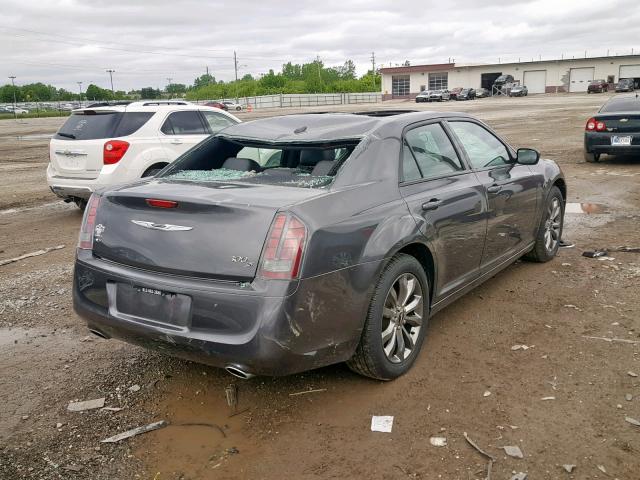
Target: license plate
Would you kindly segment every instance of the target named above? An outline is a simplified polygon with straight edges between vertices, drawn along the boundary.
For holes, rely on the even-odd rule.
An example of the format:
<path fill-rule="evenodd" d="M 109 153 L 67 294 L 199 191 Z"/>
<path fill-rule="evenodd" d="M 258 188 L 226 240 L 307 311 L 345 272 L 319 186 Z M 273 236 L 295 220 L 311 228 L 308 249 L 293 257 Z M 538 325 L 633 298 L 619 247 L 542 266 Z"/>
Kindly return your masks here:
<path fill-rule="evenodd" d="M 630 136 L 612 136 L 611 139 L 611 145 L 614 146 L 630 146 L 632 141 L 632 137 Z"/>
<path fill-rule="evenodd" d="M 135 286 L 119 283 L 117 287 L 116 302 L 117 311 L 127 315 L 156 322 L 182 327 L 186 326 L 190 323 L 192 298 L 186 295 L 174 293 L 146 286 Z"/>

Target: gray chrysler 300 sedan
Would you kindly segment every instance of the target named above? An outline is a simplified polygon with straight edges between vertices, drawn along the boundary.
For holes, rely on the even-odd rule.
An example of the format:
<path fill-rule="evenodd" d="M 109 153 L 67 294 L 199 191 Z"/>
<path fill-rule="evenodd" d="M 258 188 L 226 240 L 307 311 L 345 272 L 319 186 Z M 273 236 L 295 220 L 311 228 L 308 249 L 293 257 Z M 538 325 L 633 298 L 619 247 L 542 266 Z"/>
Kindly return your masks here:
<path fill-rule="evenodd" d="M 81 231 L 74 276 L 74 307 L 98 336 L 118 338 L 167 353 L 224 368 L 236 376 L 283 375 L 345 361 L 356 372 L 379 379 L 390 380 L 408 371 L 419 353 L 430 316 L 522 256 L 541 262 L 554 258 L 562 232 L 566 187 L 560 168 L 531 149 L 515 150 L 483 123 L 467 115 L 442 112 L 375 112 L 367 114 L 306 114 L 263 119 L 231 126 L 196 146 L 156 176 L 94 194 L 87 207 Z"/>

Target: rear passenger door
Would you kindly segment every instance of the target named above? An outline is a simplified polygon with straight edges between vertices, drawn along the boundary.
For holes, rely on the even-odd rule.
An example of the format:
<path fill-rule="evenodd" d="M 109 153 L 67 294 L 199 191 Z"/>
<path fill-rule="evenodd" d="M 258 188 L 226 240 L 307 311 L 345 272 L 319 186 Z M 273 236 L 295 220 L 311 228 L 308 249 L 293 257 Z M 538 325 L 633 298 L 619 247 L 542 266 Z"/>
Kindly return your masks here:
<path fill-rule="evenodd" d="M 239 123 L 233 119 L 223 114 L 218 112 L 207 110 L 201 110 L 201 114 L 204 116 L 206 126 L 208 127 L 209 133 L 214 134 L 227 127 Z"/>
<path fill-rule="evenodd" d="M 203 118 L 197 110 L 183 110 L 173 112 L 168 115 L 164 121 L 160 130 L 160 139 L 170 161 L 172 161 L 195 145 L 199 143 L 209 135 L 209 131 Z"/>
<path fill-rule="evenodd" d="M 413 217 L 432 248 L 436 265 L 436 275 L 434 287 L 434 303 L 446 297 L 478 276 L 486 232 L 485 206 L 483 189 L 474 173 L 468 169 L 453 145 L 441 123 L 435 122 L 411 127 L 404 132 L 402 152 L 402 175 L 400 191 L 406 202 Z"/>
<path fill-rule="evenodd" d="M 537 230 L 536 207 L 539 184 L 539 180 L 532 172 L 529 166 L 517 164 L 513 158 L 509 148 L 491 132 L 480 124 L 472 121 L 451 119 L 448 123 L 467 155 L 468 161 L 483 186 L 488 206 L 488 220 L 486 245 L 482 260 L 482 270 L 491 270 L 532 243 Z"/>

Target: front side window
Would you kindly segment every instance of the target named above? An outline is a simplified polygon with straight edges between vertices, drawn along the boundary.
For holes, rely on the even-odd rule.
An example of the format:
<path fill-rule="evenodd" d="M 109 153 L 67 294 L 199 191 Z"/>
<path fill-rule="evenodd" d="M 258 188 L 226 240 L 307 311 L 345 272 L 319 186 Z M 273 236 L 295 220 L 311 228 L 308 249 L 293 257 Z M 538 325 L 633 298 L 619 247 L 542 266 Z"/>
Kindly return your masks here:
<path fill-rule="evenodd" d="M 450 126 L 458 138 L 467 153 L 472 167 L 476 169 L 505 165 L 511 163 L 508 150 L 504 144 L 484 128 L 477 124 L 471 122 L 461 121 L 448 122 Z"/>
<path fill-rule="evenodd" d="M 204 135 L 208 133 L 197 111 L 181 111 L 179 112 L 174 112 L 169 115 L 162 126 L 161 131 L 166 135 Z"/>
<path fill-rule="evenodd" d="M 422 178 L 434 178 L 457 172 L 463 170 L 462 164 L 452 144 L 440 123 L 434 124 L 426 125 L 415 128 L 406 133 L 405 138 L 405 150 L 409 150 L 415 159 L 419 171 Z"/>
<path fill-rule="evenodd" d="M 225 128 L 236 123 L 234 120 L 220 113 L 209 111 L 202 111 L 203 114 L 211 132 L 212 133 L 216 133 Z"/>

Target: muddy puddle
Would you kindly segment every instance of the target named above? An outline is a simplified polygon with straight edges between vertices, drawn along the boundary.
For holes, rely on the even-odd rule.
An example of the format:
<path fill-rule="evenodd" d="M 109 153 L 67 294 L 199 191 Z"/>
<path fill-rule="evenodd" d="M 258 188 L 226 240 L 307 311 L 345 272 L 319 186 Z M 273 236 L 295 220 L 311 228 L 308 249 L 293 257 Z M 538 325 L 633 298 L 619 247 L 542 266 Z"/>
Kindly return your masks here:
<path fill-rule="evenodd" d="M 193 478 L 215 478 L 214 475 L 231 465 L 234 470 L 239 468 L 244 459 L 255 451 L 255 447 L 245 433 L 244 428 L 251 413 L 246 401 L 236 408 L 229 407 L 223 388 L 216 388 L 206 383 L 194 384 L 195 379 L 187 380 L 171 381 L 171 391 L 163 394 L 158 407 L 157 416 L 169 422 L 168 427 L 146 434 L 135 452 L 136 457 L 144 460 L 145 467 L 156 479 Z"/>
<path fill-rule="evenodd" d="M 565 209 L 565 213 L 570 214 L 602 214 L 609 213 L 607 206 L 602 204 L 594 203 L 575 203 L 567 202 Z"/>

